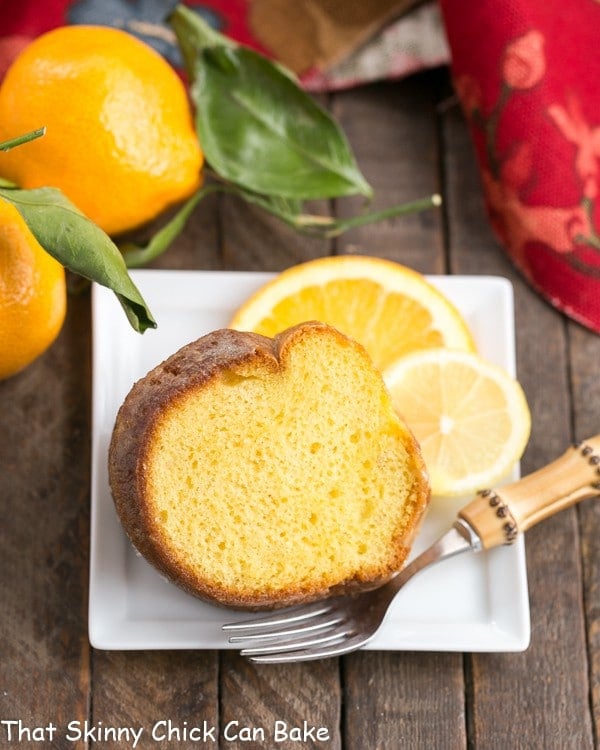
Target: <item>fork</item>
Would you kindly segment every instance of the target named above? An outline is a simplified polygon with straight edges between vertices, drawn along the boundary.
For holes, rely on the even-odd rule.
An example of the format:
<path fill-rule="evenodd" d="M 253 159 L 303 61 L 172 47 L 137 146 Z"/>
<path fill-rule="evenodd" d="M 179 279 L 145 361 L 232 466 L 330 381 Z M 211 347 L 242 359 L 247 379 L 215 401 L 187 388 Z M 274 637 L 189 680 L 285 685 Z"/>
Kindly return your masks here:
<path fill-rule="evenodd" d="M 364 593 L 339 596 L 291 608 L 270 615 L 222 625 L 232 644 L 245 644 L 240 653 L 255 662 L 266 663 L 300 662 L 343 655 L 359 649 L 369 642 L 379 630 L 396 595 L 415 575 L 432 564 L 469 550 L 477 552 L 501 545 L 514 543 L 519 535 L 538 523 L 584 499 L 600 495 L 600 434 L 570 448 L 558 459 L 522 479 L 497 489 L 485 489 L 478 492 L 474 500 L 460 510 L 454 523 L 441 537 L 384 585 Z"/>

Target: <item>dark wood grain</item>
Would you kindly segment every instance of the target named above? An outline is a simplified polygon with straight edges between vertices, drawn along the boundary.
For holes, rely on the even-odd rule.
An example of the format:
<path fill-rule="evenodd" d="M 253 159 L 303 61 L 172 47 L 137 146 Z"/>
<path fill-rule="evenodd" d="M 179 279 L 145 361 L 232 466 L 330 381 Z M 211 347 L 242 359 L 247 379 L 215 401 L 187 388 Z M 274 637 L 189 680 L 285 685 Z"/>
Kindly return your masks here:
<path fill-rule="evenodd" d="M 93 727 L 131 727 L 144 730 L 138 747 L 169 749 L 179 746 L 193 746 L 185 733 L 196 727 L 206 736 L 218 737 L 219 716 L 218 685 L 218 654 L 211 652 L 161 651 L 143 652 L 95 652 L 93 675 L 94 687 L 90 721 Z"/>
<path fill-rule="evenodd" d="M 209 270 L 221 270 L 224 266 L 223 251 L 221 239 L 222 214 L 221 201 L 223 196 L 213 193 L 203 199 L 187 222 L 184 230 L 176 239 L 166 252 L 149 265 L 155 268 L 192 270 L 196 269 Z M 144 236 L 152 235 L 152 231 L 158 226 L 162 225 L 166 220 L 176 209 L 171 213 L 159 218 L 154 225 L 144 232 Z"/>
<path fill-rule="evenodd" d="M 86 623 L 89 520 L 90 423 L 90 367 L 89 312 L 85 297 L 71 301 L 66 322 L 55 346 L 21 374 L 0 383 L 1 422 L 0 457 L 1 497 L 0 550 L 0 719 L 21 719 L 27 728 L 47 726 L 49 722 L 62 727 L 69 721 L 86 720 L 90 695 L 90 659 Z M 53 748 L 73 747 L 62 737 L 56 736 Z M 5 731 L 0 736 L 7 742 Z"/>
<path fill-rule="evenodd" d="M 592 719 L 596 747 L 600 737 L 600 503 L 596 500 L 587 500 L 578 507 L 583 583 L 583 600 L 586 620 Z M 600 337 L 574 323 L 570 323 L 568 328 L 571 387 L 573 392 L 573 419 L 576 439 L 580 440 L 600 433 Z"/>
<path fill-rule="evenodd" d="M 443 747 L 448 750 L 457 750 L 466 746 L 465 688 L 463 678 L 463 660 L 461 654 L 432 654 L 365 652 L 345 657 L 344 746 L 348 750 L 386 750 L 391 747 L 408 748 L 436 748 L 443 739 Z"/>
<path fill-rule="evenodd" d="M 221 690 L 221 723 L 224 739 L 227 740 L 226 731 L 232 739 L 224 743 L 224 747 L 240 750 L 249 746 L 248 739 L 252 737 L 252 731 L 258 732 L 255 747 L 280 747 L 286 750 L 294 750 L 298 747 L 315 749 L 324 747 L 333 750 L 341 747 L 340 724 L 341 696 L 337 660 L 333 660 L 287 665 L 253 665 L 235 653 L 224 653 L 222 659 Z"/>
<path fill-rule="evenodd" d="M 333 111 L 343 127 L 355 151 L 359 165 L 375 192 L 372 204 L 366 208 L 361 198 L 342 199 L 337 202 L 336 214 L 344 217 L 360 213 L 367 208 L 373 211 L 427 197 L 439 192 L 439 158 L 435 114 L 439 87 L 436 76 L 424 75 L 405 81 L 402 85 L 383 83 L 335 95 Z M 424 273 L 444 273 L 444 244 L 440 211 L 433 209 L 357 228 L 347 232 L 336 240 L 337 253 L 357 253 L 389 258 L 410 266 Z"/>
<path fill-rule="evenodd" d="M 331 246 L 329 241 L 307 236 L 294 231 L 280 220 L 257 207 L 232 196 L 222 196 L 223 223 L 222 248 L 225 267 L 229 270 L 276 272 L 293 265 L 321 256 L 329 254 Z M 315 214 L 329 214 L 329 206 L 323 202 L 311 202 L 310 211 Z"/>

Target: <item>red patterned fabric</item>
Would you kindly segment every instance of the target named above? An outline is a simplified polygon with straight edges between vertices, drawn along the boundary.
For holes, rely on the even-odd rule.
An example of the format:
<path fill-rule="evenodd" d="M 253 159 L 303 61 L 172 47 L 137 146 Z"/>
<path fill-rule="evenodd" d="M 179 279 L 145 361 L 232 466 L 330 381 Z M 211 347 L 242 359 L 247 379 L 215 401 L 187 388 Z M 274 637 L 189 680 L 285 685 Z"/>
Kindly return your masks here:
<path fill-rule="evenodd" d="M 600 3 L 596 0 L 516 0 L 500 3 L 489 0 L 440 0 L 452 54 L 454 83 L 469 122 L 478 157 L 491 222 L 513 260 L 526 277 L 551 303 L 581 323 L 600 333 L 600 60 L 599 55 Z"/>

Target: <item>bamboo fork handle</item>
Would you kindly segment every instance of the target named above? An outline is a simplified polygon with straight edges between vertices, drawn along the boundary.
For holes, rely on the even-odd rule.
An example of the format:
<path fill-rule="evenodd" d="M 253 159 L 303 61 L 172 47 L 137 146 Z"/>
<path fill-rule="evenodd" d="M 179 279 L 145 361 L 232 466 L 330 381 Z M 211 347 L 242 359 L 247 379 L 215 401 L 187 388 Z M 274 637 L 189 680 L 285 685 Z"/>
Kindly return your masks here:
<path fill-rule="evenodd" d="M 459 517 L 465 520 L 479 536 L 483 547 L 487 549 L 500 545 L 513 543 L 519 533 L 524 532 L 536 524 L 586 498 L 600 495 L 600 434 L 571 447 L 555 461 L 518 481 L 495 490 L 487 489 L 480 491 L 474 500 L 459 512 Z"/>

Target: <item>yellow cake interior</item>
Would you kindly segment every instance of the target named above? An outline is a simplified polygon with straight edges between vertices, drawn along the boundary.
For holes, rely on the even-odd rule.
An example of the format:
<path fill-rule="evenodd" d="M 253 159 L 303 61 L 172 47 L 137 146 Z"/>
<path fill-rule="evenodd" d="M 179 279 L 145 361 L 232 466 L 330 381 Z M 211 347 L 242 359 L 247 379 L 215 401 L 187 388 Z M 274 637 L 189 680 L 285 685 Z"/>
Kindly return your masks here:
<path fill-rule="evenodd" d="M 212 585 L 259 594 L 335 585 L 349 579 L 368 580 L 393 563 L 398 553 L 394 540 L 403 534 L 409 507 L 415 503 L 415 477 L 419 471 L 404 424 L 397 418 L 377 370 L 366 364 L 364 351 L 349 343 L 340 347 L 339 337 L 305 337 L 288 349 L 279 369 L 272 362 L 218 373 L 207 386 L 186 392 L 160 415 L 152 434 L 146 460 L 147 471 L 145 493 L 155 531 L 181 566 L 193 570 Z"/>

